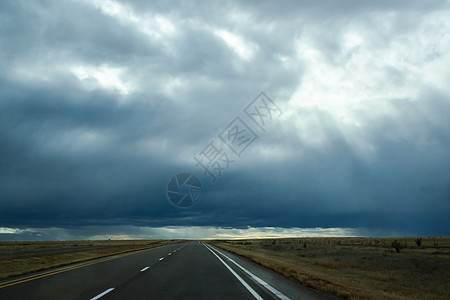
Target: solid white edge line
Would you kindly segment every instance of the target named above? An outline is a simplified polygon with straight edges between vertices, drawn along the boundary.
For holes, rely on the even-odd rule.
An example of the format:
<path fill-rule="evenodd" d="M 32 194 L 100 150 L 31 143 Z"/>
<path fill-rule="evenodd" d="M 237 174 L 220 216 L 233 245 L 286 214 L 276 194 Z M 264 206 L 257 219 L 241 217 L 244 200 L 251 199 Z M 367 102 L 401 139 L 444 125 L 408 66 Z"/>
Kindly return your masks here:
<path fill-rule="evenodd" d="M 147 270 L 148 269 L 150 268 L 148 267 L 146 267 L 142 269 L 141 268 L 140 272 L 143 272 Z"/>
<path fill-rule="evenodd" d="M 114 290 L 114 288 L 109 288 L 111 289 L 108 289 L 100 294 L 90 299 L 91 300 L 96 300 L 100 298 L 110 292 Z"/>
<path fill-rule="evenodd" d="M 248 275 L 271 292 L 280 299 L 285 300 L 291 300 L 290 298 L 286 296 L 282 293 L 257 276 L 252 273 L 240 265 L 232 259 L 214 247 L 213 249 L 225 257 L 230 261 L 232 262 Z"/>
<path fill-rule="evenodd" d="M 255 298 L 259 300 L 263 300 L 263 298 L 255 291 L 230 267 L 212 250 L 206 245 L 204 243 L 204 246 L 220 260 L 226 267 L 247 289 Z"/>

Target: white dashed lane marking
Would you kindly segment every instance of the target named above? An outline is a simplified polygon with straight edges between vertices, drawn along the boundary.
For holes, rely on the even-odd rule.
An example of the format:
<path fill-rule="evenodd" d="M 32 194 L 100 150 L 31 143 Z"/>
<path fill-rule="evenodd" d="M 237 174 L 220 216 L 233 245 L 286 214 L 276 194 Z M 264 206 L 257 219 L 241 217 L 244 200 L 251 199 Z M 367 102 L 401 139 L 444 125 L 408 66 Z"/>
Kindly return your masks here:
<path fill-rule="evenodd" d="M 96 300 L 100 298 L 105 295 L 114 290 L 114 288 L 110 288 L 96 296 L 90 299 L 91 300 Z"/>

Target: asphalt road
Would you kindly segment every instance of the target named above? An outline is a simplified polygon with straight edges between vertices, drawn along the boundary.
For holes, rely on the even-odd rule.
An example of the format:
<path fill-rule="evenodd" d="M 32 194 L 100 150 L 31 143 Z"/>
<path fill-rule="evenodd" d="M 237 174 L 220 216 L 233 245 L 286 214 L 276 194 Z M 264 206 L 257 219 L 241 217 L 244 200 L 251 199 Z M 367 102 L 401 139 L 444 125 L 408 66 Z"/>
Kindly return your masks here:
<path fill-rule="evenodd" d="M 7 283 L 0 283 L 0 299 L 133 299 L 319 299 L 332 299 L 332 297 L 315 292 L 305 288 L 292 281 L 236 255 L 198 242 L 193 242 L 188 244 L 174 244 L 126 255 L 118 256 L 64 268 L 45 273 L 23 278 Z"/>

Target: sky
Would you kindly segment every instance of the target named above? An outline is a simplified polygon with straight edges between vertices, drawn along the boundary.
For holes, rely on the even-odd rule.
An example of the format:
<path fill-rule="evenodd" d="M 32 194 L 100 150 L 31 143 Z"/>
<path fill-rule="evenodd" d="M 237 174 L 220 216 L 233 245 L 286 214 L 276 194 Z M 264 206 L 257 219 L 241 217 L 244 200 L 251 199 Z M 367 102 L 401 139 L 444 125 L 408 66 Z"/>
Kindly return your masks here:
<path fill-rule="evenodd" d="M 130 238 L 213 238 L 311 236 L 427 236 L 450 235 L 450 33 L 450 1 L 425 1 L 219 1 L 68 0 L 0 1 L 0 240 L 40 240 Z M 184 173 L 196 180 L 184 183 Z"/>

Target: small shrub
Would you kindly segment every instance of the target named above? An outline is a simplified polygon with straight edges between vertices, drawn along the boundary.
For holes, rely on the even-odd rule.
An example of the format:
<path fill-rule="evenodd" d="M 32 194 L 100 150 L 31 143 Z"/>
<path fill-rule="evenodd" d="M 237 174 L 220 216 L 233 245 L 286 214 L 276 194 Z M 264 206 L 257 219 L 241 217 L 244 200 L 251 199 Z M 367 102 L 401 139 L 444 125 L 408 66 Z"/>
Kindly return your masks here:
<path fill-rule="evenodd" d="M 421 248 L 422 242 L 422 238 L 419 238 L 415 240 L 416 244 L 418 248 Z"/>
<path fill-rule="evenodd" d="M 391 247 L 395 249 L 397 253 L 400 253 L 401 250 L 405 248 L 405 245 L 403 245 L 399 242 L 395 240 L 394 241 L 393 243 L 392 241 Z"/>

